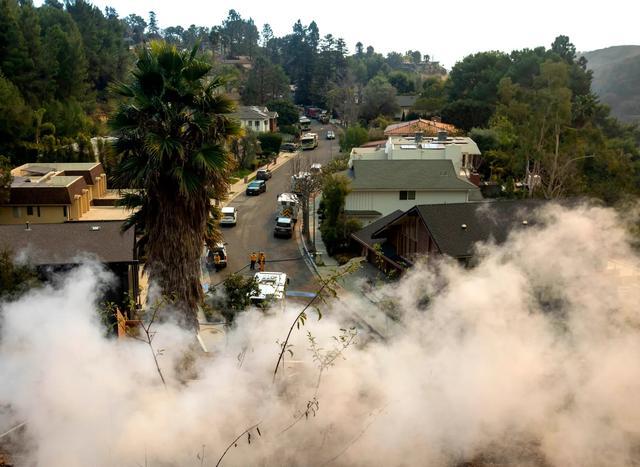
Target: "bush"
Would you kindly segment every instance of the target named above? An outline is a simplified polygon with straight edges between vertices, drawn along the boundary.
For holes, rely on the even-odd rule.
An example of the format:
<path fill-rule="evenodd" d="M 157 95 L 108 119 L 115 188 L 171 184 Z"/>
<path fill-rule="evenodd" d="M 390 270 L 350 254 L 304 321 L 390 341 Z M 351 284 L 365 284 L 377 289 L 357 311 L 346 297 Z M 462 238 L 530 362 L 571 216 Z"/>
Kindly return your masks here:
<path fill-rule="evenodd" d="M 300 135 L 300 130 L 298 126 L 296 125 L 280 125 L 279 128 L 281 133 L 284 133 L 296 137 Z"/>
<path fill-rule="evenodd" d="M 365 143 L 369 140 L 369 136 L 367 130 L 358 125 L 354 126 L 351 126 L 346 129 L 344 133 L 341 133 L 339 138 L 340 144 L 340 150 L 343 152 L 349 153 L 353 147 L 357 147 Z"/>
<path fill-rule="evenodd" d="M 258 139 L 260 142 L 263 155 L 265 154 L 270 155 L 279 153 L 283 138 L 282 136 L 276 133 L 261 133 L 258 135 Z"/>

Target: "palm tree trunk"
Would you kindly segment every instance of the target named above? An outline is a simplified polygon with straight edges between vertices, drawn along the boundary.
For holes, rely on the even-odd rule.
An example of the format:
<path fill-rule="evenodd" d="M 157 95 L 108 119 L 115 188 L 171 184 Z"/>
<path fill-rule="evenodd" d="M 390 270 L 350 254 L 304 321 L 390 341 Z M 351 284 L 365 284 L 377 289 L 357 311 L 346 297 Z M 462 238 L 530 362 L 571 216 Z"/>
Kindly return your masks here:
<path fill-rule="evenodd" d="M 204 297 L 201 281 L 200 260 L 205 241 L 204 236 L 208 212 L 208 198 L 205 193 L 191 197 L 188 202 L 182 195 L 172 199 L 168 194 L 172 192 L 168 190 L 155 195 L 157 210 L 151 210 L 148 221 L 149 230 L 148 266 L 150 271 L 150 280 L 160 286 L 164 295 L 172 299 L 172 304 L 179 312 L 179 325 L 197 332 L 199 328 L 197 312 Z M 171 247 L 180 244 L 179 248 Z"/>

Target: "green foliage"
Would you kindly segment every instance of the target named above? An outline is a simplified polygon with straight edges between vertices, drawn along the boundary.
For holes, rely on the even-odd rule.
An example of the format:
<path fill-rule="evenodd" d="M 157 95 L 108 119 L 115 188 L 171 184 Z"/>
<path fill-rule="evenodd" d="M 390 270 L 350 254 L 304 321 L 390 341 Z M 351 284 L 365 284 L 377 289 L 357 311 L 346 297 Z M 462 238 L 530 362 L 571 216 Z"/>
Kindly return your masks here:
<path fill-rule="evenodd" d="M 273 100 L 280 100 L 289 96 L 289 79 L 281 66 L 273 64 L 263 57 L 258 57 L 252 67 L 241 91 L 242 100 L 245 105 L 263 105 L 267 102 Z"/>
<path fill-rule="evenodd" d="M 347 194 L 350 192 L 348 179 L 340 175 L 330 175 L 325 178 L 322 190 L 322 210 L 324 217 L 321 223 L 320 228 L 322 239 L 330 256 L 347 249 L 350 243 L 351 234 L 361 229 L 361 225 L 357 220 L 351 219 L 347 219 L 344 213 L 344 207 Z"/>
<path fill-rule="evenodd" d="M 367 142 L 369 138 L 367 130 L 358 125 L 348 127 L 344 132 L 339 134 L 339 139 L 340 149 L 342 152 L 349 153 L 353 147 L 357 147 Z"/>
<path fill-rule="evenodd" d="M 12 178 L 11 171 L 12 167 L 9 159 L 1 155 L 0 156 L 0 204 L 6 203 L 9 199 L 10 193 L 10 189 L 13 177 Z"/>
<path fill-rule="evenodd" d="M 282 136 L 276 133 L 262 133 L 258 135 L 258 139 L 260 142 L 263 155 L 276 155 L 279 153 L 281 144 L 283 140 Z"/>
<path fill-rule="evenodd" d="M 388 79 L 389 83 L 395 88 L 398 94 L 410 94 L 416 92 L 415 81 L 409 74 L 405 72 L 396 71 L 389 74 Z"/>
<path fill-rule="evenodd" d="M 229 324 L 232 323 L 237 312 L 245 310 L 251 304 L 250 295 L 258 291 L 258 287 L 253 277 L 245 277 L 239 274 L 232 274 L 225 279 L 223 283 L 225 294 L 225 309 L 223 315 Z"/>
<path fill-rule="evenodd" d="M 4 249 L 0 251 L 0 299 L 13 299 L 30 289 L 38 283 L 36 270 L 27 264 L 19 264 L 14 261 L 13 254 L 10 250 Z"/>
<path fill-rule="evenodd" d="M 235 158 L 236 166 L 239 169 L 251 170 L 255 167 L 257 158 L 260 151 L 259 135 L 249 129 L 245 129 L 242 136 L 238 138 L 234 138 L 231 142 L 230 147 L 231 151 Z"/>
<path fill-rule="evenodd" d="M 441 110 L 442 119 L 448 123 L 452 124 L 461 130 L 468 131 L 475 127 L 483 127 L 488 123 L 493 111 L 490 104 L 481 101 L 466 99 L 454 101 L 444 106 Z"/>
<path fill-rule="evenodd" d="M 368 82 L 363 91 L 363 101 L 360 112 L 360 116 L 367 121 L 371 120 L 380 115 L 387 116 L 393 116 L 399 109 L 396 99 L 397 92 L 395 88 L 391 85 L 387 79 L 382 76 L 377 76 Z"/>
<path fill-rule="evenodd" d="M 272 100 L 267 103 L 267 107 L 270 111 L 274 111 L 278 113 L 278 123 L 280 126 L 287 125 L 294 125 L 298 123 L 299 117 L 299 111 L 297 107 L 291 102 L 286 100 Z"/>

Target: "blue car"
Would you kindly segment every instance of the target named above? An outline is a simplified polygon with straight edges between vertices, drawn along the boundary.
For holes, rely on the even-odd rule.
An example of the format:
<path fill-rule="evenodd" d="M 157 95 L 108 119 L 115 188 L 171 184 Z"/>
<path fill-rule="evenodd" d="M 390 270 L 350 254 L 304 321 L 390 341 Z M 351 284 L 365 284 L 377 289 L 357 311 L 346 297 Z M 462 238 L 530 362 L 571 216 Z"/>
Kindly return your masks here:
<path fill-rule="evenodd" d="M 263 180 L 255 180 L 250 183 L 249 184 L 246 189 L 246 195 L 258 195 L 261 193 L 266 192 L 266 182 Z"/>

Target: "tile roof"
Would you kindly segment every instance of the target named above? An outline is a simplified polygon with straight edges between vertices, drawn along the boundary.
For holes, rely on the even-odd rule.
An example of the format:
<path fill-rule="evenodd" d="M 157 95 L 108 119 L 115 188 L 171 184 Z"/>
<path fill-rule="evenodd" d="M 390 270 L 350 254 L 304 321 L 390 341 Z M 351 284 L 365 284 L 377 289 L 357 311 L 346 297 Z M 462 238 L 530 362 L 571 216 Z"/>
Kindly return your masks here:
<path fill-rule="evenodd" d="M 455 134 L 459 133 L 458 129 L 454 126 L 450 124 L 423 119 L 414 120 L 390 125 L 385 128 L 384 135 L 387 136 L 412 136 L 421 131 L 424 135 L 437 135 L 438 131 L 446 131 L 451 134 Z"/>
<path fill-rule="evenodd" d="M 122 221 L 71 222 L 54 224 L 31 224 L 27 231 L 25 224 L 7 225 L 0 225 L 0 246 L 11 249 L 15 253 L 25 251 L 34 265 L 46 265 L 77 264 L 83 256 L 93 257 L 104 263 L 134 262 L 134 232 L 132 228 L 125 232 L 121 232 Z"/>
<path fill-rule="evenodd" d="M 350 178 L 352 190 L 447 190 L 472 190 L 478 188 L 470 182 L 456 176 L 453 161 L 446 159 L 430 160 L 408 159 L 406 160 L 353 160 L 353 168 L 347 171 L 346 175 Z"/>

